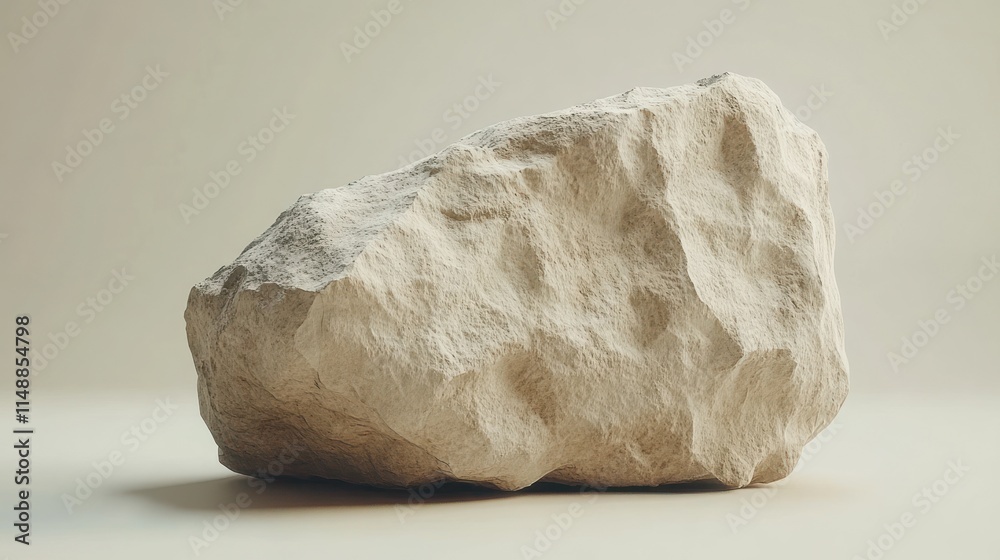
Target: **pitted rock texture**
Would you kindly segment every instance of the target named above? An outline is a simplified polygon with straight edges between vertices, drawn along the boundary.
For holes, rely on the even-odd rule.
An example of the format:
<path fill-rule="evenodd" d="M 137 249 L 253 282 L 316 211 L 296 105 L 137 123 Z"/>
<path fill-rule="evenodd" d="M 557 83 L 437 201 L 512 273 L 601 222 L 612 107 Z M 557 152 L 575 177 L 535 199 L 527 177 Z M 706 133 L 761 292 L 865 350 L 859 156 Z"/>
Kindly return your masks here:
<path fill-rule="evenodd" d="M 804 445 L 832 420 L 849 391 L 841 311 L 833 268 L 835 230 L 828 198 L 827 157 L 819 136 L 783 108 L 777 96 L 758 80 L 726 74 L 672 89 L 643 88 L 553 113 L 493 125 L 403 169 L 301 197 L 234 261 L 191 290 L 186 313 L 188 339 L 196 367 L 202 415 L 218 444 L 222 463 L 238 473 L 257 474 L 282 459 L 282 474 L 390 486 L 409 486 L 444 480 L 466 481 L 510 491 L 540 481 L 607 486 L 651 485 L 706 480 L 737 487 L 784 478 L 794 467 Z"/>

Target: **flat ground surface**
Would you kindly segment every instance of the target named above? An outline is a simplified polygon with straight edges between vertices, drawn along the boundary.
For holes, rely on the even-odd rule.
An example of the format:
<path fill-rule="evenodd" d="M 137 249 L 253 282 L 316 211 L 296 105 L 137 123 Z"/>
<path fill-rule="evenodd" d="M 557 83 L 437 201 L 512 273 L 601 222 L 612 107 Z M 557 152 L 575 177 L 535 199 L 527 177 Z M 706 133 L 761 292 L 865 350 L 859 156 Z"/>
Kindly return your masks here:
<path fill-rule="evenodd" d="M 1000 493 L 1000 402 L 995 398 L 888 398 L 852 397 L 823 440 L 814 441 L 794 475 L 774 485 L 731 491 L 694 487 L 593 491 L 547 486 L 510 494 L 465 487 L 423 488 L 423 494 L 373 489 L 342 484 L 276 480 L 270 483 L 235 475 L 217 463 L 215 445 L 199 416 L 194 395 L 138 393 L 111 394 L 35 395 L 31 460 L 31 547 L 15 545 L 10 521 L 5 521 L 4 552 L 10 559 L 127 558 L 396 558 L 645 558 L 836 559 L 869 558 L 994 560 L 1000 557 L 996 498 Z M 5 477 L 4 508 L 9 512 L 16 494 L 10 477 Z M 159 400 L 175 410 L 153 414 Z M 13 465 L 15 458 L 9 450 L 6 465 Z"/>

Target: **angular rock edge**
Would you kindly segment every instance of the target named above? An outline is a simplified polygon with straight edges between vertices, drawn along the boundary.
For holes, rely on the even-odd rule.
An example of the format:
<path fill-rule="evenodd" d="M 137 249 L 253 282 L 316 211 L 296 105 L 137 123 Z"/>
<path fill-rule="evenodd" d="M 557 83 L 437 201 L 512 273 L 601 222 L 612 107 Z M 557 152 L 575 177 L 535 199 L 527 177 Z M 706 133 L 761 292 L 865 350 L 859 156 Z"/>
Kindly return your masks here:
<path fill-rule="evenodd" d="M 219 446 L 220 462 L 238 473 L 259 476 L 268 471 L 301 478 L 322 477 L 391 488 L 457 480 L 512 491 L 540 481 L 599 486 L 644 486 L 706 480 L 733 487 L 781 479 L 792 471 L 804 445 L 832 421 L 849 391 L 840 302 L 833 271 L 834 225 L 828 199 L 827 156 L 819 136 L 782 107 L 777 96 L 758 80 L 727 73 L 672 89 L 643 88 L 545 115 L 519 118 L 483 129 L 405 168 L 301 197 L 236 259 L 191 290 L 185 315 L 189 345 L 196 365 L 201 414 Z"/>

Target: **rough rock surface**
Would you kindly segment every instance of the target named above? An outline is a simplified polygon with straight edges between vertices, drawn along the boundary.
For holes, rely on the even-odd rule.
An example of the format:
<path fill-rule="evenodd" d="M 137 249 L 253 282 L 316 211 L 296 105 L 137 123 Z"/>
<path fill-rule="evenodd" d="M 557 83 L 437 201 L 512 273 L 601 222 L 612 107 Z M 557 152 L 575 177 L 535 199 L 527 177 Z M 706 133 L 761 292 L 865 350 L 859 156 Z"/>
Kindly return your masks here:
<path fill-rule="evenodd" d="M 791 472 L 804 445 L 832 420 L 849 391 L 840 302 L 833 271 L 834 225 L 828 200 L 827 155 L 817 134 L 796 120 L 762 82 L 730 73 L 671 89 L 644 88 L 552 113 L 493 125 L 403 169 L 302 197 L 232 263 L 192 289 L 186 313 L 188 339 L 196 367 L 202 415 L 219 446 L 221 463 L 239 473 L 256 474 L 282 459 L 282 473 L 392 487 L 455 479 L 513 491 L 539 480 L 624 487 L 711 479 L 733 487 L 779 479 Z"/>

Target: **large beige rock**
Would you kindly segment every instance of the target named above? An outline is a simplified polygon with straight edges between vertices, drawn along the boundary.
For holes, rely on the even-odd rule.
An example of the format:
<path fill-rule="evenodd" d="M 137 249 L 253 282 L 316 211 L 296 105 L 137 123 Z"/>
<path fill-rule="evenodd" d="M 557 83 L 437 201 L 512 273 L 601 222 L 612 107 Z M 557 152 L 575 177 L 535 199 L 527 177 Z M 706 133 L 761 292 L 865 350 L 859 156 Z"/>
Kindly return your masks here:
<path fill-rule="evenodd" d="M 832 420 L 849 391 L 841 312 L 833 268 L 834 225 L 828 200 L 827 155 L 817 134 L 796 120 L 762 82 L 728 73 L 672 90 L 645 88 L 545 115 L 517 119 L 484 129 L 409 167 L 302 197 L 234 261 L 191 290 L 186 316 L 189 341 L 197 370 L 202 414 L 219 446 L 221 463 L 240 473 L 254 474 L 285 461 L 281 474 L 392 486 L 456 479 L 513 491 L 539 480 L 613 486 L 716 480 L 733 487 L 783 478 L 793 469 L 804 445 Z"/>

